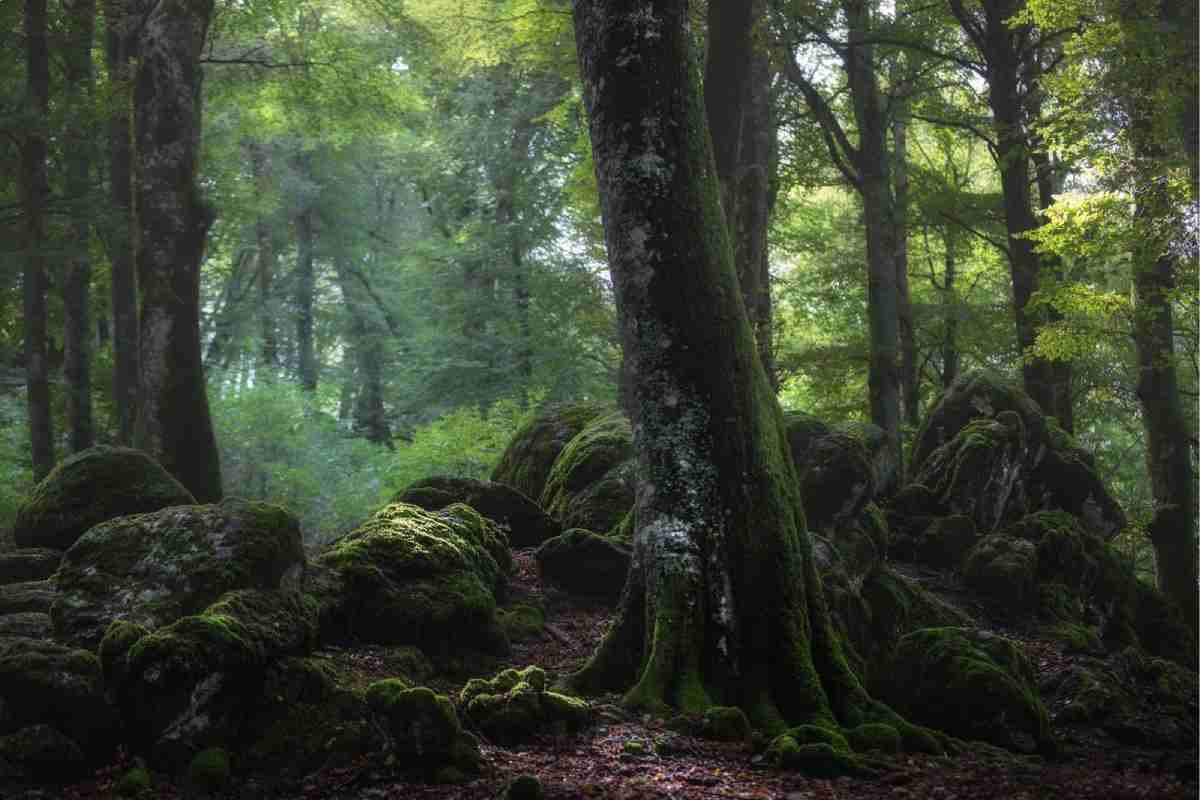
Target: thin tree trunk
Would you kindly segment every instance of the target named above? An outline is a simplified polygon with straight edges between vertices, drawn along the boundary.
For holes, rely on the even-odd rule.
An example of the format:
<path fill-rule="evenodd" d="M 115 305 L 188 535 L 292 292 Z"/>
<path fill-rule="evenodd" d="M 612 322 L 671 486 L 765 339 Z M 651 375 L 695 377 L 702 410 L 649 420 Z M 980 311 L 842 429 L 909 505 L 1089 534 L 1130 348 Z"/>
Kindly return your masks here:
<path fill-rule="evenodd" d="M 68 101 L 75 116 L 68 125 L 67 174 L 66 190 L 73 206 L 69 226 L 71 249 L 63 286 L 65 363 L 64 368 L 67 386 L 67 417 L 69 450 L 76 453 L 94 444 L 91 392 L 91 349 L 93 332 L 90 319 L 90 288 L 92 268 L 89 253 L 92 203 L 88 202 L 91 191 L 91 145 L 89 112 L 93 86 L 92 53 L 96 9 L 95 0 L 71 0 L 66 4 L 68 28 L 65 58 Z"/>
<path fill-rule="evenodd" d="M 958 345 L 958 300 L 956 292 L 957 269 L 954 236 L 950 229 L 945 229 L 943 237 L 945 251 L 944 258 L 943 306 L 942 375 L 942 389 L 948 389 L 958 376 L 960 368 L 960 351 Z"/>
<path fill-rule="evenodd" d="M 234 337 L 236 317 L 243 298 L 243 273 L 251 255 L 251 251 L 243 250 L 234 259 L 230 274 L 222 291 L 218 307 L 215 313 L 216 318 L 213 334 L 206 349 L 204 360 L 206 367 L 218 366 L 222 369 L 228 368 L 233 352 L 229 346 Z"/>
<path fill-rule="evenodd" d="M 346 258 L 336 258 L 335 267 L 339 285 L 349 317 L 348 337 L 356 366 L 355 374 L 358 389 L 353 404 L 353 429 L 371 442 L 392 447 L 392 438 L 385 412 L 383 392 L 384 340 L 387 332 L 374 319 L 371 299 L 366 296 L 354 267 Z"/>
<path fill-rule="evenodd" d="M 313 200 L 307 199 L 295 219 L 297 246 L 296 286 L 294 295 L 298 356 L 298 371 L 301 388 L 307 392 L 315 392 L 318 384 L 318 370 L 316 360 L 314 338 L 314 318 L 313 314 L 315 285 L 314 250 L 315 231 L 312 206 Z M 311 163 L 309 154 L 302 154 L 295 160 L 302 177 L 311 178 Z"/>
<path fill-rule="evenodd" d="M 46 285 L 46 214 L 49 192 L 47 157 L 47 137 L 49 98 L 49 56 L 47 36 L 47 8 L 45 0 L 26 0 L 24 26 L 27 51 L 26 92 L 32 122 L 25 134 L 21 149 L 22 204 L 25 217 L 25 254 L 23 280 L 24 349 L 29 426 L 34 480 L 39 481 L 49 473 L 55 461 L 48 375 Z"/>
<path fill-rule="evenodd" d="M 257 311 L 260 326 L 261 344 L 260 357 L 263 368 L 270 371 L 278 367 L 278 350 L 272 292 L 275 261 L 274 241 L 263 208 L 269 179 L 266 147 L 262 143 L 251 140 L 247 142 L 255 187 L 256 214 L 255 221 L 256 257 L 256 276 L 258 292 Z"/>
<path fill-rule="evenodd" d="M 212 10 L 212 0 L 194 0 L 189 3 L 155 4 L 144 18 L 138 41 L 133 103 L 137 224 L 138 230 L 137 268 L 141 294 L 139 412 L 135 428 L 135 444 L 151 454 L 201 502 L 216 502 L 222 494 L 218 452 L 211 422 L 202 363 L 199 324 L 200 266 L 213 212 L 202 200 L 197 180 L 201 125 L 199 60 Z"/>
<path fill-rule="evenodd" d="M 777 388 L 773 354 L 772 307 L 767 240 L 772 124 L 770 109 L 770 66 L 765 37 L 765 0 L 712 0 L 708 5 L 708 49 L 704 86 L 707 121 L 712 140 L 725 220 L 729 230 L 741 293 L 754 331 L 759 354 L 772 385 Z"/>
<path fill-rule="evenodd" d="M 908 98 L 904 95 L 910 90 L 906 83 L 899 81 L 893 101 L 892 141 L 893 145 L 892 172 L 894 185 L 893 202 L 893 238 L 895 245 L 895 262 L 900 349 L 900 377 L 901 395 L 905 422 L 914 429 L 920 424 L 920 393 L 914 320 L 909 283 L 908 226 L 909 184 L 907 166 Z"/>
<path fill-rule="evenodd" d="M 132 228 L 132 193 L 130 90 L 132 45 L 129 30 L 140 17 L 129 7 L 133 0 L 104 0 L 106 28 L 106 59 L 110 80 L 117 88 L 117 96 L 125 100 L 114 104 L 108 123 L 108 162 L 110 201 L 112 208 L 112 221 L 109 226 L 110 295 L 112 314 L 114 366 L 112 379 L 116 437 L 118 444 L 132 444 L 139 382 L 138 343 L 139 330 Z"/>

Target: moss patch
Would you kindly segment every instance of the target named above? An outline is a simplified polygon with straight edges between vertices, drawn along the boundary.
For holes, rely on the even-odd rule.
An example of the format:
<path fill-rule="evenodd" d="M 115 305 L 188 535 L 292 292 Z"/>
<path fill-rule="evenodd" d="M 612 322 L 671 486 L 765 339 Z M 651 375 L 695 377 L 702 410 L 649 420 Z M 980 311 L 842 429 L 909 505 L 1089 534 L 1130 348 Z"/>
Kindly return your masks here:
<path fill-rule="evenodd" d="M 1036 580 L 1038 568 L 1037 549 L 1027 541 L 1003 535 L 992 535 L 984 538 L 972 549 L 963 567 L 963 580 L 994 613 L 1005 616 L 1025 614 L 1033 610 L 1038 600 Z"/>
<path fill-rule="evenodd" d="M 463 772 L 477 773 L 481 762 L 478 742 L 462 728 L 453 705 L 448 698 L 425 687 L 411 687 L 404 680 L 388 679 L 371 685 L 366 691 L 366 701 L 387 732 L 393 753 L 405 760 L 419 762 L 434 768 L 446 765 L 452 766 Z"/>
<path fill-rule="evenodd" d="M 591 421 L 607 411 L 603 406 L 591 404 L 550 407 L 521 428 L 502 454 L 491 476 L 492 481 L 507 484 L 531 498 L 540 498 L 555 460 L 570 441 Z"/>
<path fill-rule="evenodd" d="M 229 754 L 224 748 L 216 747 L 211 747 L 198 752 L 192 759 L 188 767 L 186 776 L 189 784 L 205 792 L 215 792 L 221 790 L 229 784 L 232 776 L 232 769 Z"/>
<path fill-rule="evenodd" d="M 619 412 L 612 412 L 594 418 L 569 441 L 555 460 L 538 502 L 550 516 L 561 521 L 564 528 L 582 528 L 595 531 L 607 531 L 614 527 L 633 506 L 633 452 L 632 432 L 628 420 Z"/>
<path fill-rule="evenodd" d="M 577 729 L 588 722 L 590 712 L 587 702 L 547 690 L 544 670 L 534 665 L 521 670 L 507 669 L 490 679 L 473 679 L 461 690 L 460 699 L 467 718 L 488 736 L 501 740 L 509 741 L 522 739 L 545 727 L 559 725 L 571 730 Z"/>
<path fill-rule="evenodd" d="M 703 718 L 702 729 L 702 735 L 713 740 L 728 742 L 749 742 L 751 737 L 751 728 L 750 723 L 742 709 L 731 707 L 713 706 L 706 711 Z"/>

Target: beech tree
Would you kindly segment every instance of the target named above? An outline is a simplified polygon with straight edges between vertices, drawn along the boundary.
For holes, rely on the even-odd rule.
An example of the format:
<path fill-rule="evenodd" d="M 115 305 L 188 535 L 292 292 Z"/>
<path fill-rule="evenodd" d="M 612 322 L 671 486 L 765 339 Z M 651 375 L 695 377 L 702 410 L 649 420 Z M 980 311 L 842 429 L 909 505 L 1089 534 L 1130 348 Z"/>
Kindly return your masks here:
<path fill-rule="evenodd" d="M 898 722 L 891 711 L 870 699 L 841 654 L 817 576 L 782 417 L 758 353 L 734 268 L 690 35 L 687 0 L 626 2 L 581 0 L 574 7 L 576 39 L 613 284 L 618 301 L 622 342 L 632 379 L 632 418 L 639 469 L 633 560 L 614 623 L 590 661 L 571 681 L 581 690 L 624 689 L 628 706 L 651 710 L 672 706 L 695 712 L 716 703 L 740 705 L 757 725 L 776 731 L 786 722 L 809 720 L 856 724 L 874 718 Z"/>
<path fill-rule="evenodd" d="M 210 416 L 202 364 L 199 322 L 200 265 L 213 214 L 200 195 L 197 177 L 200 137 L 200 56 L 213 6 L 212 0 L 154 4 L 140 20 L 133 99 L 134 175 L 138 237 L 136 260 L 141 306 L 139 341 L 140 371 L 138 411 L 134 444 L 150 453 L 202 502 L 214 502 L 222 496 L 219 459 Z M 131 1 L 125 13 L 139 13 L 139 4 Z"/>

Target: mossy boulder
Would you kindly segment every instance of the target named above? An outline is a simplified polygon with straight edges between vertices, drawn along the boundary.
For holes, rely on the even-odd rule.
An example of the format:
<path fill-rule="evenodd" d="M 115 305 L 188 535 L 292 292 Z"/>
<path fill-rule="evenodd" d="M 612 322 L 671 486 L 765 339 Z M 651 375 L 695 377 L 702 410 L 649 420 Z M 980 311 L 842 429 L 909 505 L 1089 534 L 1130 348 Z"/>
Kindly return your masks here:
<path fill-rule="evenodd" d="M 61 550 L 46 548 L 33 547 L 29 548 L 0 552 L 0 584 L 5 584 L 43 580 L 48 578 L 57 570 L 63 555 Z"/>
<path fill-rule="evenodd" d="M 564 529 L 581 528 L 596 531 L 607 531 L 616 526 L 633 506 L 635 482 L 632 431 L 628 420 L 622 413 L 614 411 L 593 418 L 569 441 L 555 460 L 538 502 L 550 516 L 560 521 Z"/>
<path fill-rule="evenodd" d="M 561 532 L 561 525 L 549 516 L 531 499 L 520 491 L 502 483 L 449 476 L 435 476 L 414 483 L 398 494 L 392 501 L 413 504 L 431 511 L 440 510 L 455 503 L 462 503 L 473 508 L 483 516 L 498 524 L 506 532 L 511 548 L 522 548 L 536 546 Z"/>
<path fill-rule="evenodd" d="M 187 784 L 200 792 L 209 793 L 217 792 L 227 787 L 232 779 L 232 765 L 229 752 L 221 747 L 209 747 L 195 754 L 188 766 L 186 774 Z"/>
<path fill-rule="evenodd" d="M 915 532 L 893 538 L 890 554 L 896 557 L 915 561 L 942 569 L 959 570 L 965 558 L 980 537 L 974 521 L 971 517 L 961 514 L 951 514 L 947 516 L 934 518 L 918 528 Z"/>
<path fill-rule="evenodd" d="M 630 547 L 614 539 L 584 529 L 572 529 L 543 543 L 534 553 L 541 578 L 569 592 L 595 598 L 611 603 L 616 603 L 624 586 L 632 556 Z"/>
<path fill-rule="evenodd" d="M 751 739 L 751 727 L 748 719 L 743 711 L 739 708 L 733 707 L 715 706 L 706 710 L 702 722 L 702 735 L 706 738 L 726 742 L 741 742 L 748 743 Z"/>
<path fill-rule="evenodd" d="M 546 675 L 540 667 L 531 666 L 521 670 L 507 669 L 490 679 L 473 679 L 461 690 L 460 699 L 466 718 L 487 735 L 500 741 L 511 741 L 525 738 L 546 727 L 559 727 L 574 731 L 586 724 L 590 717 L 590 709 L 586 702 L 573 697 L 546 690 Z"/>
<path fill-rule="evenodd" d="M 994 535 L 983 538 L 970 552 L 963 567 L 963 583 L 996 615 L 1012 618 L 1027 615 L 1036 609 L 1039 596 L 1037 587 L 1038 555 L 1035 545 L 1025 540 L 1003 535 Z"/>
<path fill-rule="evenodd" d="M 121 447 L 96 446 L 73 455 L 60 462 L 34 490 L 25 504 L 18 509 L 13 528 L 13 539 L 19 547 L 35 547 L 67 550 L 92 526 L 118 517 L 155 511 L 171 506 L 195 504 L 195 498 L 174 478 L 142 451 Z"/>
<path fill-rule="evenodd" d="M 877 696 L 912 721 L 960 738 L 981 740 L 1021 752 L 1047 751 L 1053 748 L 1049 718 L 1037 692 L 1037 682 L 1032 666 L 1016 643 L 984 631 L 966 628 L 927 628 L 903 636 L 892 653 L 886 669 L 880 671 L 875 687 Z"/>
<path fill-rule="evenodd" d="M 34 639 L 48 639 L 52 637 L 53 630 L 49 614 L 41 612 L 18 612 L 0 615 L 0 638 L 17 637 L 22 637 Z"/>
<path fill-rule="evenodd" d="M 270 589 L 298 585 L 306 563 L 298 520 L 279 506 L 230 498 L 220 504 L 176 506 L 155 512 L 117 518 L 94 526 L 66 552 L 56 578 L 60 593 L 51 610 L 56 636 L 64 641 L 94 649 L 112 621 L 123 618 L 153 629 L 202 610 L 227 592 L 239 589 Z"/>
<path fill-rule="evenodd" d="M 901 752 L 903 748 L 902 737 L 894 726 L 883 723 L 865 723 L 846 731 L 846 739 L 852 749 L 856 752 L 862 753 L 877 751 L 886 754 L 895 754 Z"/>
<path fill-rule="evenodd" d="M 870 459 L 875 485 L 875 498 L 888 498 L 897 490 L 900 478 L 900 465 L 897 459 L 897 451 L 889 446 L 885 431 L 880 427 L 872 423 L 860 421 L 847 421 L 834 426 L 834 431 L 855 438 L 865 449 Z"/>
<path fill-rule="evenodd" d="M 171 770 L 181 769 L 198 752 L 208 747 L 228 747 L 236 741 L 242 724 L 263 687 L 267 669 L 280 659 L 310 653 L 318 641 L 318 610 L 316 602 L 294 590 L 243 590 L 229 593 L 200 614 L 185 617 L 145 635 L 126 647 L 128 639 L 104 649 L 105 672 L 122 678 L 115 688 L 124 723 L 135 745 L 149 750 L 157 762 Z M 104 642 L 111 642 L 118 631 L 112 630 Z"/>
<path fill-rule="evenodd" d="M 566 446 L 588 423 L 609 409 L 593 403 L 550 407 L 542 412 L 518 431 L 501 456 L 491 476 L 492 481 L 510 486 L 531 498 L 540 498 L 555 461 Z"/>
<path fill-rule="evenodd" d="M 47 781 L 58 783 L 83 775 L 88 766 L 88 760 L 78 745 L 55 727 L 44 724 L 36 724 L 0 737 L 0 763 L 14 767 L 20 776 L 33 781 Z"/>
<path fill-rule="evenodd" d="M 859 624 L 848 628 L 848 640 L 867 661 L 870 673 L 874 673 L 901 637 L 922 628 L 965 626 L 973 624 L 971 617 L 963 611 L 948 604 L 926 590 L 916 581 L 906 577 L 885 566 L 881 566 L 863 578 L 858 594 L 864 608 L 865 619 Z"/>
<path fill-rule="evenodd" d="M 76 744 L 89 759 L 103 758 L 117 745 L 112 733 L 117 723 L 116 711 L 106 700 L 100 662 L 92 653 L 50 641 L 13 637 L 0 640 L 0 735 L 11 734 L 29 726 L 49 725 Z"/>
<path fill-rule="evenodd" d="M 535 637 L 541 633 L 545 625 L 545 613 L 541 606 L 529 603 L 522 603 L 498 610 L 498 619 L 510 642 L 524 641 Z"/>
<path fill-rule="evenodd" d="M 308 587 L 324 605 L 325 638 L 352 638 L 380 644 L 416 645 L 435 658 L 462 647 L 497 653 L 507 652 L 507 641 L 496 619 L 497 597 L 503 595 L 512 559 L 504 531 L 469 507 L 458 503 L 433 513 L 410 504 L 396 503 L 383 507 L 357 529 L 332 543 L 313 560 L 323 570 Z"/>
<path fill-rule="evenodd" d="M 59 595 L 54 581 L 48 579 L 0 585 L 0 614 L 11 614 L 27 612 L 48 613 Z"/>
<path fill-rule="evenodd" d="M 806 724 L 791 728 L 771 741 L 765 754 L 768 763 L 780 768 L 800 771 L 813 777 L 826 778 L 856 774 L 862 769 L 853 754 L 845 737 L 837 729 L 815 724 Z"/>
<path fill-rule="evenodd" d="M 811 529 L 821 530 L 844 523 L 855 518 L 875 496 L 876 482 L 873 466 L 866 448 L 857 438 L 843 433 L 833 432 L 814 439 L 800 461 L 796 461 L 806 518 Z"/>
<path fill-rule="evenodd" d="M 534 775 L 524 774 L 518 776 L 508 783 L 504 791 L 503 800 L 541 800 L 544 796 L 541 781 Z"/>
<path fill-rule="evenodd" d="M 468 732 L 464 731 L 451 701 L 426 687 L 412 687 L 402 679 L 388 679 L 371 684 L 366 691 L 366 702 L 387 733 L 392 752 L 404 761 L 417 762 L 431 768 L 450 765 L 463 772 L 477 773 L 482 760 L 477 739 Z"/>

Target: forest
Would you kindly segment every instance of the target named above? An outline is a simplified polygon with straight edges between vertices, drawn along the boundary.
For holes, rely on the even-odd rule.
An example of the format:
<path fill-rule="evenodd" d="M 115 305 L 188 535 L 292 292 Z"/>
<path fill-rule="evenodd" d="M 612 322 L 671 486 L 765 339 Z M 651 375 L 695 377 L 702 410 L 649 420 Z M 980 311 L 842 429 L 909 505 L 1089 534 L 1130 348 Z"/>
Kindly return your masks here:
<path fill-rule="evenodd" d="M 0 438 L 0 798 L 787 798 L 1187 798 L 1199 791 L 1200 13 L 1194 3 L 1102 0 L 11 0 L 0 12 Z"/>

